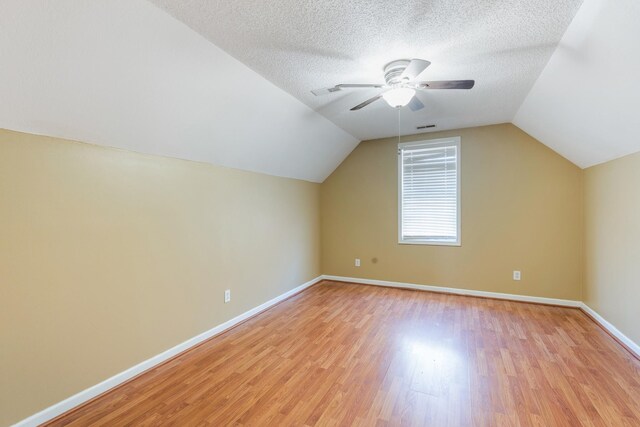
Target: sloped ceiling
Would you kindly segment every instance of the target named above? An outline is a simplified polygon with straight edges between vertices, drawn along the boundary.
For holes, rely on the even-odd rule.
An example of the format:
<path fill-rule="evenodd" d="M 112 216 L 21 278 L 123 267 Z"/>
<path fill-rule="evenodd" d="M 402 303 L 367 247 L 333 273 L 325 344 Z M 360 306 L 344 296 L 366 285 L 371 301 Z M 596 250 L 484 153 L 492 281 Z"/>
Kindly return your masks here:
<path fill-rule="evenodd" d="M 528 133 L 583 168 L 631 153 L 640 151 L 640 85 L 637 80 L 640 75 L 640 2 L 636 0 L 585 0 L 555 52 L 516 115 L 513 123 Z"/>
<path fill-rule="evenodd" d="M 270 174 L 319 182 L 323 181 L 357 144 L 358 140 L 220 49 L 180 22 L 145 0 L 3 0 L 0 4 L 0 127 L 10 129 L 73 139 L 147 153 L 200 161 Z"/>
<path fill-rule="evenodd" d="M 419 95 L 427 108 L 415 113 L 405 108 L 401 112 L 401 134 L 419 133 L 415 126 L 434 123 L 439 130 L 511 121 L 582 168 L 640 150 L 637 115 L 640 87 L 633 82 L 639 73 L 640 5 L 637 0 L 587 0 L 580 8 L 581 0 L 489 0 L 478 2 L 451 0 L 388 2 L 369 0 L 280 0 L 273 2 L 206 0 L 109 0 L 3 0 L 0 5 L 0 127 L 72 139 L 153 154 L 176 157 L 321 183 L 361 140 L 398 134 L 398 113 L 381 101 L 355 113 L 347 110 L 377 91 L 344 91 L 318 99 L 309 90 L 342 82 L 382 82 L 381 67 L 391 59 L 418 57 L 433 61 L 423 79 L 476 79 L 476 87 L 470 91 L 433 91 Z"/>
<path fill-rule="evenodd" d="M 350 108 L 378 93 L 374 90 L 344 91 L 316 99 L 309 90 L 341 83 L 366 82 L 383 82 L 382 67 L 391 60 L 416 57 L 430 60 L 433 64 L 420 76 L 428 80 L 453 79 L 476 79 L 476 87 L 469 91 L 432 91 L 418 95 L 427 108 L 415 113 L 406 108 L 401 111 L 401 130 L 403 134 L 419 133 L 415 126 L 434 123 L 439 130 L 497 123 L 510 122 L 553 52 L 583 0 L 481 0 L 416 0 L 394 1 L 368 0 L 280 0 L 270 1 L 238 0 L 151 0 L 259 73 L 361 140 L 397 135 L 399 114 L 381 100 L 357 112 L 350 112 Z"/>

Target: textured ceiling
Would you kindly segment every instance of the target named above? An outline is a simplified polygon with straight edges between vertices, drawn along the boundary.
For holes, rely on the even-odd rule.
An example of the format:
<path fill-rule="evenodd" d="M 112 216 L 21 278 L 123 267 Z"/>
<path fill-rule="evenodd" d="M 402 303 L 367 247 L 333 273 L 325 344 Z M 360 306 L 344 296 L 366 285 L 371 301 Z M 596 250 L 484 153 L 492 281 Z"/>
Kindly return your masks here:
<path fill-rule="evenodd" d="M 581 167 L 586 167 L 628 154 L 640 151 L 640 107 L 640 86 L 636 83 L 640 72 L 640 2 L 636 0 L 586 0 L 565 34 L 559 46 L 515 117 L 514 123 L 539 140 Z"/>
<path fill-rule="evenodd" d="M 397 134 L 398 114 L 381 100 L 357 112 L 350 112 L 349 108 L 376 94 L 376 90 L 343 91 L 317 99 L 309 90 L 339 83 L 368 82 L 383 82 L 382 65 L 394 59 L 415 57 L 430 60 L 432 64 L 421 77 L 430 80 L 453 79 L 476 79 L 476 87 L 469 91 L 432 91 L 418 95 L 427 108 L 415 113 L 406 108 L 401 111 L 402 134 L 418 133 L 415 126 L 435 123 L 438 130 L 511 121 L 580 6 L 581 0 L 490 0 L 480 1 L 458 0 L 408 0 L 403 2 L 363 0 L 283 0 L 258 2 L 253 0 L 150 0 L 247 65 L 356 137 L 363 140 Z"/>
<path fill-rule="evenodd" d="M 282 176 L 322 182 L 356 145 L 358 140 L 396 135 L 398 114 L 381 100 L 356 113 L 348 109 L 374 94 L 376 90 L 344 91 L 316 99 L 309 90 L 346 82 L 382 82 L 381 66 L 392 59 L 419 57 L 433 62 L 421 77 L 428 80 L 475 78 L 477 86 L 470 91 L 431 91 L 419 95 L 427 108 L 415 113 L 404 107 L 401 111 L 402 134 L 418 133 L 414 126 L 436 123 L 438 130 L 511 121 L 576 164 L 585 167 L 640 150 L 637 113 L 640 86 L 630 84 L 640 72 L 638 49 L 640 5 L 636 0 L 588 0 L 580 7 L 581 0 L 495 1 L 410 1 L 402 2 L 281 0 L 272 2 L 185 0 L 178 2 L 166 0 L 3 0 L 0 4 L 0 127 L 73 139 L 149 153 L 206 162 Z"/>
<path fill-rule="evenodd" d="M 200 161 L 270 174 L 322 182 L 358 143 L 356 139 L 213 44 L 168 14 L 144 0 L 2 0 L 0 4 L 0 128 L 4 128 L 77 140 L 147 153 Z"/>

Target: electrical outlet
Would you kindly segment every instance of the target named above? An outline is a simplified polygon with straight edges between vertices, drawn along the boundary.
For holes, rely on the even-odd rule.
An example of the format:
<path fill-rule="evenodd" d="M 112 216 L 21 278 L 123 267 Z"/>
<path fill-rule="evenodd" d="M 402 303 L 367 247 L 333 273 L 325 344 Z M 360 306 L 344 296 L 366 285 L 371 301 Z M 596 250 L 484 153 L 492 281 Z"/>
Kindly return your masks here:
<path fill-rule="evenodd" d="M 231 292 L 228 288 L 228 290 L 225 290 L 224 295 L 224 302 L 226 303 L 230 302 L 231 298 Z"/>
<path fill-rule="evenodd" d="M 355 260 L 355 265 L 356 267 L 360 267 L 361 263 L 360 264 L 360 260 L 361 259 L 357 258 Z"/>
<path fill-rule="evenodd" d="M 522 280 L 521 279 L 521 272 L 519 271 L 513 271 L 513 280 L 518 281 Z"/>

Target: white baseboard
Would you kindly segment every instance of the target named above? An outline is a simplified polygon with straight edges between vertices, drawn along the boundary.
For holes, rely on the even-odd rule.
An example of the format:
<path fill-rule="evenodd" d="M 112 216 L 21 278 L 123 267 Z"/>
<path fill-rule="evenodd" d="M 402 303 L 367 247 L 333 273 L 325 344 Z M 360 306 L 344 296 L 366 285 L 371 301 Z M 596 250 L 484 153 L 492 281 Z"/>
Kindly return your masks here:
<path fill-rule="evenodd" d="M 609 322 L 582 301 L 559 299 L 511 294 L 482 291 L 426 285 L 358 278 L 327 275 L 323 275 L 321 279 L 371 285 L 410 289 L 453 294 L 475 296 L 526 302 L 539 303 L 570 307 L 579 308 L 590 315 L 592 318 L 621 342 L 632 352 L 640 358 L 640 346 L 625 335 Z"/>
<path fill-rule="evenodd" d="M 526 302 L 530 302 L 580 308 L 587 312 L 590 316 L 640 357 L 640 346 L 627 337 L 615 327 L 583 302 L 579 301 L 490 292 L 464 289 L 367 279 L 326 275 L 322 275 L 268 301 L 234 318 L 132 367 L 104 381 L 78 393 L 31 416 L 17 423 L 13 427 L 34 427 L 46 422 L 71 409 L 109 390 L 190 348 L 206 340 L 271 307 L 289 297 L 323 280 L 330 280 L 427 291 L 493 298 Z"/>
<path fill-rule="evenodd" d="M 39 412 L 15 424 L 14 427 L 28 427 L 37 426 L 52 419 L 65 412 L 107 391 L 196 345 L 206 340 L 271 307 L 289 297 L 317 283 L 323 279 L 319 276 L 256 307 L 236 317 L 167 350 L 103 381 Z"/>
<path fill-rule="evenodd" d="M 580 308 L 587 313 L 598 323 L 612 335 L 618 339 L 621 342 L 632 352 L 640 359 L 640 346 L 625 335 L 621 332 L 613 325 L 586 304 L 583 302 L 581 302 Z"/>
<path fill-rule="evenodd" d="M 410 289 L 444 293 L 492 298 L 517 301 L 547 304 L 570 307 L 581 307 L 582 302 L 573 300 L 560 299 L 530 296 L 474 290 L 426 285 L 368 279 L 358 278 L 323 275 L 322 279 L 329 280 L 358 283 L 380 286 Z"/>

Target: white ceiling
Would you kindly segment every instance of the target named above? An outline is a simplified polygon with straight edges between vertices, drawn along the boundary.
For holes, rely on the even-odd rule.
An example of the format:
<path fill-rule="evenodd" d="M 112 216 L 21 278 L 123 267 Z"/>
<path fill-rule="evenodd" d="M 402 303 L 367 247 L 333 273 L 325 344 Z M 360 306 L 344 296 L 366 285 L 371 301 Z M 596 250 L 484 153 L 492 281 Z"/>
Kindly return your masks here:
<path fill-rule="evenodd" d="M 3 0 L 0 4 L 0 128 L 4 128 L 66 138 L 153 154 L 176 157 L 317 182 L 323 181 L 357 144 L 358 140 L 271 83 L 163 11 L 144 0 Z"/>
<path fill-rule="evenodd" d="M 433 62 L 421 77 L 429 80 L 452 79 L 476 79 L 476 87 L 469 91 L 432 91 L 418 95 L 427 108 L 415 113 L 406 108 L 401 111 L 402 134 L 418 133 L 415 126 L 434 123 L 439 130 L 511 121 L 580 6 L 581 0 L 432 0 L 383 1 L 379 0 L 279 0 L 259 2 L 251 0 L 151 0 L 262 75 L 361 140 L 396 135 L 398 127 L 398 114 L 381 100 L 355 113 L 348 109 L 375 94 L 377 90 L 344 91 L 316 99 L 309 90 L 339 83 L 368 82 L 383 82 L 382 69 L 384 64 L 394 59 L 419 57 Z"/>
<path fill-rule="evenodd" d="M 633 84 L 640 71 L 640 3 L 636 0 L 588 0 L 580 7 L 581 0 L 497 0 L 475 1 L 452 0 L 389 2 L 366 0 L 280 0 L 271 2 L 206 0 L 108 0 L 3 0 L 0 4 L 0 127 L 67 138 L 148 153 L 193 160 L 321 183 L 361 140 L 397 135 L 398 114 L 381 100 L 355 113 L 348 109 L 375 94 L 375 90 L 340 92 L 316 99 L 309 90 L 346 82 L 382 82 L 381 66 L 392 59 L 418 57 L 433 61 L 422 77 L 427 80 L 475 78 L 477 87 L 469 91 L 432 91 L 419 95 L 427 108 L 415 113 L 406 108 L 401 110 L 402 134 L 418 133 L 414 126 L 435 123 L 439 130 L 511 121 L 579 166 L 585 167 L 640 150 L 637 115 L 640 86 Z"/>
<path fill-rule="evenodd" d="M 561 41 L 559 46 L 515 117 L 514 123 L 527 132 L 565 157 L 582 167 L 586 167 L 628 154 L 640 151 L 640 85 L 637 81 L 640 74 L 640 2 L 636 0 L 586 0 Z"/>

